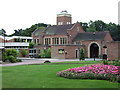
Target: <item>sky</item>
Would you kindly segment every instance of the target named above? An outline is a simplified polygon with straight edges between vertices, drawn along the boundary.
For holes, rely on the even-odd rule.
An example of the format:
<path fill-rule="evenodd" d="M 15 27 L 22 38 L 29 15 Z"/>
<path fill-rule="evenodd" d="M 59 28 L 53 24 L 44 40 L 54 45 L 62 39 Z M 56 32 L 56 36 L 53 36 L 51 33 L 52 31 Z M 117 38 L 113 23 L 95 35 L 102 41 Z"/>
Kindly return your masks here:
<path fill-rule="evenodd" d="M 42 23 L 54 25 L 56 24 L 56 15 L 60 13 L 63 10 L 67 10 L 69 14 L 73 15 L 72 16 L 72 23 L 74 23 L 78 21 L 81 22 L 87 22 L 87 24 L 90 20 L 94 21 L 97 20 L 101 20 L 105 22 L 106 23 L 110 23 L 110 22 L 118 24 L 118 3 L 120 0 L 0 0 L 0 30 L 1 28 L 5 29 L 7 34 L 9 35 L 13 33 L 15 29 L 24 29 L 28 28 L 33 25 L 38 23 Z"/>

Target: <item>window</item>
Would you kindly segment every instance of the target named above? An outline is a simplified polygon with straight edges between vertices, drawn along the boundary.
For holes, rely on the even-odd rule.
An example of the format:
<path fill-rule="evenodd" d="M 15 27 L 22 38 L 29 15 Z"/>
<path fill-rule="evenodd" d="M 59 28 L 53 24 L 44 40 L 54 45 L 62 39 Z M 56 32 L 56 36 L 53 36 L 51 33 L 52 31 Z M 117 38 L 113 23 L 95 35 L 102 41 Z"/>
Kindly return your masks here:
<path fill-rule="evenodd" d="M 36 39 L 34 39 L 34 43 L 36 44 Z"/>
<path fill-rule="evenodd" d="M 61 54 L 65 53 L 64 52 L 64 49 L 58 49 L 58 53 Z"/>
<path fill-rule="evenodd" d="M 40 49 L 36 52 L 38 52 L 39 55 L 40 53 Z"/>
<path fill-rule="evenodd" d="M 51 44 L 51 39 L 49 38 L 45 38 L 45 45 L 47 45 Z"/>
<path fill-rule="evenodd" d="M 60 44 L 67 44 L 67 38 L 65 36 L 64 38 L 60 38 Z"/>
<path fill-rule="evenodd" d="M 76 45 L 80 45 L 80 42 L 76 42 Z"/>
<path fill-rule="evenodd" d="M 58 22 L 58 25 L 63 25 L 63 22 Z"/>
<path fill-rule="evenodd" d="M 36 49 L 35 48 L 34 53 L 36 53 Z"/>
<path fill-rule="evenodd" d="M 70 24 L 70 22 L 67 22 L 67 24 Z"/>
<path fill-rule="evenodd" d="M 59 38 L 52 38 L 52 44 L 59 44 Z"/>
<path fill-rule="evenodd" d="M 37 39 L 37 43 L 39 43 L 39 39 Z"/>

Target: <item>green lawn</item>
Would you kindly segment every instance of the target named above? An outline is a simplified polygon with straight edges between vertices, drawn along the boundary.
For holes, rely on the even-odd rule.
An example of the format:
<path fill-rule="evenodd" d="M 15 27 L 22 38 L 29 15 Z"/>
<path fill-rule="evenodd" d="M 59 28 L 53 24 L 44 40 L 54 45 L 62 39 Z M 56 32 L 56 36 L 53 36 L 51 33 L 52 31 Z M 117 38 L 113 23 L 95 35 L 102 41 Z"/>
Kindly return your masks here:
<path fill-rule="evenodd" d="M 7 67 L 3 67 L 3 71 L 2 75 L 3 81 L 3 88 L 118 88 L 118 83 L 113 83 L 108 81 L 102 80 L 90 80 L 70 79 L 66 79 L 61 77 L 57 77 L 56 74 L 59 71 L 64 70 L 70 68 L 82 66 L 83 66 L 88 64 L 59 64 L 53 65 L 50 64 L 46 65 L 27 65 L 17 66 Z"/>

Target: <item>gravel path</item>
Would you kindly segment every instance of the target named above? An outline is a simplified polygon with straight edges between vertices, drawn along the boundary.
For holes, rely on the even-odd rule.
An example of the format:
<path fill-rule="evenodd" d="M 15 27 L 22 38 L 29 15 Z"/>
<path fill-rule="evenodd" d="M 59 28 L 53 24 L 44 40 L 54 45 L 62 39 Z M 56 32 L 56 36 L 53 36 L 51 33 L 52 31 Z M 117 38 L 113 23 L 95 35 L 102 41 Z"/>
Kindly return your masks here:
<path fill-rule="evenodd" d="M 0 63 L 0 67 L 11 66 L 24 65 L 31 64 L 44 63 L 44 61 L 48 60 L 52 62 L 58 62 L 71 61 L 79 61 L 79 59 L 37 59 L 25 58 L 21 58 L 22 60 L 22 62 L 15 63 L 1 64 Z M 84 61 L 93 61 L 95 59 L 87 59 Z M 102 60 L 100 59 L 96 59 L 96 61 Z"/>

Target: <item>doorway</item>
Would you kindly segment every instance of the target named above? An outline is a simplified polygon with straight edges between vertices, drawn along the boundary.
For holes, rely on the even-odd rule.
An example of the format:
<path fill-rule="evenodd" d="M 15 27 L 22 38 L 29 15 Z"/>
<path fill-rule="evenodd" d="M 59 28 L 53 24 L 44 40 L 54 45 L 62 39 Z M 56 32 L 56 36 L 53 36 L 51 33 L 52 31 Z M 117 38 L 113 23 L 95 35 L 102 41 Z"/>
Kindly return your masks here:
<path fill-rule="evenodd" d="M 98 56 L 99 52 L 99 48 L 97 44 L 96 43 L 92 43 L 94 44 L 91 44 L 90 49 L 90 58 L 94 58 L 95 55 L 95 58 L 98 58 L 99 54 Z"/>

